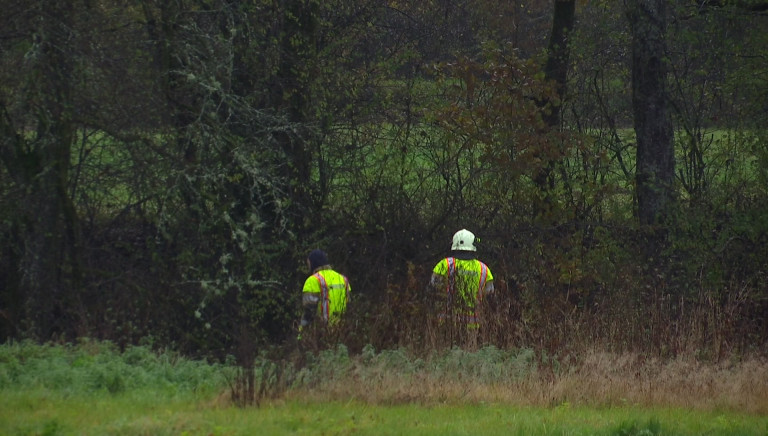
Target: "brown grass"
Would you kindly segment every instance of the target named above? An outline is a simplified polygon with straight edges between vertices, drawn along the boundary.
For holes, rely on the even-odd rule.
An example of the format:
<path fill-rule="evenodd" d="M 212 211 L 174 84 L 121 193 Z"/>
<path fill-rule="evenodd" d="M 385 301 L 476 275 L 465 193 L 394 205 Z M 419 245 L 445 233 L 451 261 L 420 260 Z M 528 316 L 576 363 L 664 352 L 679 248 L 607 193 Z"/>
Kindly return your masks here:
<path fill-rule="evenodd" d="M 668 407 L 707 411 L 724 410 L 755 414 L 768 414 L 768 361 L 759 357 L 728 363 L 703 363 L 692 357 L 679 357 L 668 361 L 631 353 L 617 354 L 593 351 L 568 366 L 555 371 L 550 367 L 540 366 L 522 379 L 491 383 L 469 378 L 438 378 L 426 372 L 418 372 L 406 376 L 384 370 L 372 373 L 356 361 L 347 375 L 315 386 L 286 391 L 286 397 L 322 401 L 351 399 L 378 404 L 420 403 L 424 404 L 447 403 L 476 403 L 485 402 L 511 404 L 525 406 L 550 407 L 566 403 L 594 407 L 621 406 Z"/>
<path fill-rule="evenodd" d="M 541 385 L 543 389 L 542 393 L 550 396 L 550 402 L 558 403 L 565 401 L 581 404 L 596 405 L 635 404 L 642 406 L 680 407 L 688 409 L 709 410 L 727 409 L 751 413 L 768 413 L 768 362 L 756 358 L 734 363 L 702 363 L 693 358 L 678 358 L 671 360 L 648 359 L 641 355 L 631 354 L 615 355 L 591 351 L 571 373 L 554 377 L 546 384 Z"/>

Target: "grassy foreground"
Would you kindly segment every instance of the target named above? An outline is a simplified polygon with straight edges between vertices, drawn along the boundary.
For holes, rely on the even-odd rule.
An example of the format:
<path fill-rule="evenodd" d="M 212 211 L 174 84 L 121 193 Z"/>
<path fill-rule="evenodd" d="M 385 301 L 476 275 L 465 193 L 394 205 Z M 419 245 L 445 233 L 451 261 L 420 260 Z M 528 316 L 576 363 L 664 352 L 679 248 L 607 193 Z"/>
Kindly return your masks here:
<path fill-rule="evenodd" d="M 295 371 L 278 395 L 262 398 L 259 406 L 240 408 L 231 404 L 229 387 L 237 373 L 231 366 L 190 361 L 171 354 L 156 354 L 141 346 L 118 352 L 108 344 L 88 344 L 77 346 L 0 345 L 0 435 L 252 435 L 315 434 L 338 435 L 465 435 L 768 435 L 768 415 L 759 407 L 740 407 L 740 401 L 727 402 L 741 390 L 753 402 L 768 395 L 763 389 L 765 368 L 751 365 L 748 371 L 729 382 L 752 377 L 757 391 L 750 394 L 742 385 L 734 392 L 707 391 L 717 402 L 694 398 L 702 393 L 689 390 L 689 407 L 681 407 L 660 393 L 655 397 L 663 406 L 640 402 L 631 392 L 630 381 L 619 384 L 620 370 L 599 369 L 600 365 L 619 366 L 615 359 L 578 367 L 591 372 L 612 371 L 613 383 L 625 392 L 614 401 L 585 384 L 577 386 L 573 381 L 592 378 L 577 371 L 566 371 L 555 379 L 538 376 L 531 353 L 508 353 L 497 350 L 483 350 L 470 354 L 454 350 L 444 356 L 411 360 L 401 351 L 374 353 L 371 349 L 359 356 L 347 356 L 342 348 L 317 356 L 317 361 Z M 537 400 L 543 392 L 547 392 L 549 404 Z M 683 380 L 672 392 L 692 384 Z M 714 378 L 729 378 L 725 372 L 715 372 Z M 449 383 L 438 383 L 452 374 L 456 377 Z M 656 369 L 655 378 L 670 377 Z M 728 373 L 740 373 L 734 366 L 729 366 Z M 469 360 L 469 368 L 458 364 Z"/>
<path fill-rule="evenodd" d="M 271 402 L 258 408 L 241 408 L 217 405 L 209 399 L 193 399 L 177 400 L 141 395 L 102 396 L 70 398 L 43 392 L 4 392 L 0 404 L 0 433 L 7 435 L 280 435 L 288 434 L 365 435 L 678 435 L 768 435 L 768 417 L 720 412 L 695 412 L 677 409 L 654 410 L 623 407 L 602 409 L 561 406 L 550 408 L 526 408 L 496 404 L 427 406 L 412 404 L 386 406 L 365 404 L 357 401 L 327 403 L 292 401 Z"/>

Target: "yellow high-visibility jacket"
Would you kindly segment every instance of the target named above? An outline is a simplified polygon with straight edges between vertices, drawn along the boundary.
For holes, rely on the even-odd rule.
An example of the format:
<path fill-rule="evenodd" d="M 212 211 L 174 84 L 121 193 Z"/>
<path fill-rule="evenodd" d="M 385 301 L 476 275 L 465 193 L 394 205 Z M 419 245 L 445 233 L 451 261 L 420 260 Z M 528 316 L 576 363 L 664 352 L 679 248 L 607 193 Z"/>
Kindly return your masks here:
<path fill-rule="evenodd" d="M 323 321 L 331 324 L 335 323 L 346 310 L 347 304 L 350 298 L 351 288 L 349 281 L 345 276 L 328 267 L 318 270 L 306 279 L 303 288 L 303 304 L 306 305 L 318 304 L 318 314 Z"/>
<path fill-rule="evenodd" d="M 476 259 L 459 259 L 452 257 L 441 259 L 433 269 L 433 277 L 439 277 L 445 286 L 449 304 L 453 305 L 458 304 L 463 309 L 465 322 L 472 325 L 477 323 L 476 307 L 486 294 L 493 291 L 493 276 L 486 264 Z M 446 308 L 453 313 L 454 307 Z"/>

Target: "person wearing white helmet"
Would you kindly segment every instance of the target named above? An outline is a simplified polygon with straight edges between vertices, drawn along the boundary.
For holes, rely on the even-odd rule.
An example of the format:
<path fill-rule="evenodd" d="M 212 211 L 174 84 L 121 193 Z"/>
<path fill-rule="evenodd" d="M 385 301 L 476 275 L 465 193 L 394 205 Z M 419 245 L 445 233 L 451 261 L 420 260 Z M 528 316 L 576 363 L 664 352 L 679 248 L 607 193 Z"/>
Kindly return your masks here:
<path fill-rule="evenodd" d="M 475 234 L 466 229 L 461 229 L 454 234 L 452 241 L 450 256 L 442 259 L 434 266 L 430 284 L 439 289 L 443 289 L 446 294 L 447 305 L 444 312 L 440 314 L 442 319 L 449 318 L 455 322 L 476 329 L 479 325 L 478 311 L 480 304 L 485 297 L 494 292 L 493 274 L 486 264 L 476 258 Z"/>

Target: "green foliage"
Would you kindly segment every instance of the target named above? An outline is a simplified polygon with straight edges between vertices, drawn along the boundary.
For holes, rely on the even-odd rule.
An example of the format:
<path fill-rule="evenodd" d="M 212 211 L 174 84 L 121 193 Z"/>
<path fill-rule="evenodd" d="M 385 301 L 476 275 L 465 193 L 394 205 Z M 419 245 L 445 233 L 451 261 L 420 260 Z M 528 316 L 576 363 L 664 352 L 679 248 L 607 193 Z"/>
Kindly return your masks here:
<path fill-rule="evenodd" d="M 44 390 L 58 395 L 79 397 L 92 394 L 106 394 L 111 395 L 143 393 L 149 392 L 167 397 L 192 395 L 201 393 L 209 394 L 224 387 L 224 368 L 220 365 L 186 359 L 173 352 L 155 352 L 145 346 L 130 346 L 123 352 L 118 351 L 112 343 L 83 340 L 77 345 L 39 345 L 29 342 L 8 343 L 0 346 L 0 389 L 7 392 L 17 390 Z"/>
<path fill-rule="evenodd" d="M 616 429 L 611 431 L 609 434 L 613 436 L 652 436 L 664 434 L 660 422 L 655 419 L 651 419 L 647 424 L 643 425 L 639 424 L 636 422 L 623 422 L 618 425 Z"/>

